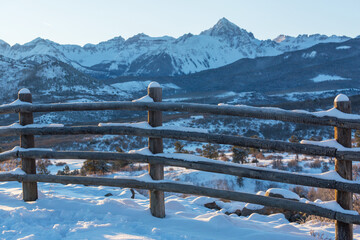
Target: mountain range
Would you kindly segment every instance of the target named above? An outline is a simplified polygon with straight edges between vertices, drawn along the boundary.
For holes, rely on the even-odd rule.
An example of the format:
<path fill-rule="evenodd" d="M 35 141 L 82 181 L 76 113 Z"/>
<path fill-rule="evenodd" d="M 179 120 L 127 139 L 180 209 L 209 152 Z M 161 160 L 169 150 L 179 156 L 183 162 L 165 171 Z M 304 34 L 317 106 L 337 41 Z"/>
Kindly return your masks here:
<path fill-rule="evenodd" d="M 347 41 L 351 38 L 344 36 L 327 36 L 318 34 L 312 35 L 300 35 L 296 37 L 281 35 L 273 40 L 260 40 L 255 38 L 253 34 L 237 26 L 223 17 L 211 28 L 202 32 L 198 35 L 186 34 L 178 38 L 168 37 L 150 37 L 142 33 L 134 36 L 126 40 L 120 36 L 98 44 L 87 44 L 82 47 L 77 45 L 62 45 L 49 40 L 38 38 L 23 45 L 16 44 L 12 46 L 0 40 L 0 55 L 14 60 L 37 61 L 37 55 L 47 55 L 72 66 L 76 69 L 97 78 L 112 78 L 120 76 L 171 76 L 188 74 L 224 66 L 243 58 L 253 58 L 265 56 L 275 56 L 286 52 L 304 49 L 319 43 Z"/>
<path fill-rule="evenodd" d="M 119 100 L 130 100 L 144 95 L 147 84 L 155 79 L 165 87 L 164 96 L 171 101 L 198 101 L 217 102 L 224 101 L 232 103 L 269 104 L 285 100 L 297 100 L 305 98 L 306 94 L 292 94 L 299 97 L 289 97 L 291 92 L 332 91 L 344 90 L 352 94 L 359 94 L 360 39 L 343 36 L 307 35 L 300 35 L 296 37 L 281 35 L 273 40 L 260 40 L 255 38 L 253 34 L 222 18 L 211 28 L 202 32 L 198 35 L 186 34 L 178 38 L 167 37 L 150 37 L 144 34 L 139 34 L 125 40 L 121 36 L 96 44 L 87 44 L 83 47 L 75 45 L 63 45 L 47 40 L 39 38 L 23 45 L 16 44 L 12 46 L 0 40 L 0 97 L 3 103 L 16 97 L 17 90 L 23 87 L 29 88 L 34 96 L 34 101 L 41 102 Z M 318 97 L 328 95 L 320 93 Z"/>

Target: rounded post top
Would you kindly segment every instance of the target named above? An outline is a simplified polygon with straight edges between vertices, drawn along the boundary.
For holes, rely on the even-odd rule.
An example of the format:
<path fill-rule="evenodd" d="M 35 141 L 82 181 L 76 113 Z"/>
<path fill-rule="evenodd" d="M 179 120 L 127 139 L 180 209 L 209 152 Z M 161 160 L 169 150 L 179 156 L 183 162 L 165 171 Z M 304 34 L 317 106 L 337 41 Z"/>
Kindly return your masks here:
<path fill-rule="evenodd" d="M 19 90 L 18 94 L 20 95 L 21 94 L 31 94 L 30 90 L 26 88 L 21 88 L 23 89 Z"/>
<path fill-rule="evenodd" d="M 151 88 L 162 88 L 160 84 L 158 82 L 154 81 L 153 81 L 148 85 L 148 89 Z"/>
<path fill-rule="evenodd" d="M 338 94 L 334 100 L 335 103 L 340 102 L 348 102 L 350 101 L 348 97 L 347 96 L 343 94 L 339 94 L 339 96 Z"/>

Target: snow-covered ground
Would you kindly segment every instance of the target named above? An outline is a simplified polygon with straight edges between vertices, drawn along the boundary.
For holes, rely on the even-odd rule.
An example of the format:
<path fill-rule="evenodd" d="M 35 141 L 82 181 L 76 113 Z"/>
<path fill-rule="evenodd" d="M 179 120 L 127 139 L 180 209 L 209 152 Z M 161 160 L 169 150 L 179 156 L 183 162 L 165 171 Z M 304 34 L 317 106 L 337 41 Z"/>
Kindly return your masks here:
<path fill-rule="evenodd" d="M 268 216 L 253 214 L 248 217 L 240 217 L 235 214 L 226 215 L 225 211 L 230 208 L 242 208 L 245 203 L 222 203 L 224 209 L 218 211 L 205 208 L 204 204 L 216 200 L 205 197 L 190 196 L 185 198 L 173 195 L 166 197 L 166 217 L 162 219 L 152 217 L 149 210 L 149 199 L 138 193 L 135 194 L 135 199 L 131 199 L 131 193 L 129 189 L 125 189 L 110 187 L 87 187 L 76 185 L 67 185 L 43 183 L 39 184 L 40 196 L 39 201 L 26 203 L 21 200 L 21 184 L 16 182 L 5 182 L 0 184 L 0 197 L 1 201 L 0 208 L 0 235 L 2 239 L 240 239 L 317 239 L 313 235 L 319 235 L 332 239 L 334 235 L 334 225 L 330 223 L 323 223 L 311 221 L 304 224 L 290 223 L 286 220 L 283 214 L 275 214 Z M 354 239 L 360 239 L 360 230 L 359 226 L 354 226 Z M 113 196 L 105 197 L 107 193 L 113 194 Z"/>

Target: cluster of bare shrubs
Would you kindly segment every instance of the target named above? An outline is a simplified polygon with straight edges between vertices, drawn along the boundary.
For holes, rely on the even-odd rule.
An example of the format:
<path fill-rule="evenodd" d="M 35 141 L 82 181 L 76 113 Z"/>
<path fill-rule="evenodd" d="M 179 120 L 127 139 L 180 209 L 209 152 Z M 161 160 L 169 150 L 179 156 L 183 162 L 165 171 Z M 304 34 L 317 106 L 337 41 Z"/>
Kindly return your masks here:
<path fill-rule="evenodd" d="M 277 159 L 279 160 L 273 160 L 271 164 L 272 164 L 272 168 L 274 169 L 283 170 L 288 170 L 288 169 L 284 164 L 281 159 Z"/>
<path fill-rule="evenodd" d="M 20 161 L 15 159 L 11 159 L 13 160 L 8 160 L 1 163 L 0 166 L 0 171 L 9 171 L 16 168 L 20 166 Z"/>
<path fill-rule="evenodd" d="M 314 168 L 321 168 L 322 163 L 323 162 L 318 159 L 315 159 L 315 160 L 309 163 L 307 163 L 304 165 L 305 167 Z"/>
<path fill-rule="evenodd" d="M 294 159 L 290 161 L 289 161 L 287 165 L 289 170 L 292 172 L 300 172 L 304 169 L 299 165 L 299 161 L 298 159 Z"/>

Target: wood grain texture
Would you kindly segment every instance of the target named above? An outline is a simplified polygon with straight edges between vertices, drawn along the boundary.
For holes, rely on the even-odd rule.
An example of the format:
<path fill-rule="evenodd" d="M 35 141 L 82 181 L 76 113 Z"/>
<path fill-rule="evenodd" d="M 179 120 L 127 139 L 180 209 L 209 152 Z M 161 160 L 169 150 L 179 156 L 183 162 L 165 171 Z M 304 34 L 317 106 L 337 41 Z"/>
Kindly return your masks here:
<path fill-rule="evenodd" d="M 353 239 L 353 228 L 352 224 L 340 221 L 335 221 L 335 238 L 338 240 L 348 240 Z M 335 158 L 335 170 L 339 175 L 345 179 L 352 180 L 352 162 Z M 339 143 L 345 147 L 351 148 L 351 129 L 335 127 L 334 130 L 335 139 Z M 352 201 L 353 193 L 345 191 L 335 190 L 335 198 L 337 202 L 342 208 L 352 210 L 353 199 Z M 338 102 L 334 101 L 334 107 L 339 110 L 346 113 L 351 113 L 351 101 L 344 101 Z"/>
<path fill-rule="evenodd" d="M 24 112 L 47 112 L 70 111 L 87 111 L 110 110 L 153 111 L 161 111 L 184 112 L 203 114 L 225 115 L 232 116 L 236 116 L 250 118 L 269 119 L 283 121 L 298 123 L 339 127 L 355 129 L 360 129 L 360 120 L 352 119 L 341 119 L 333 117 L 321 117 L 310 114 L 303 113 L 286 110 L 271 109 L 267 108 L 255 107 L 227 106 L 222 106 L 206 104 L 191 103 L 137 102 L 96 102 L 92 103 L 65 103 L 43 104 L 21 105 L 10 105 L 0 106 L 0 114 Z"/>
<path fill-rule="evenodd" d="M 318 156 L 336 157 L 337 159 L 349 161 L 360 161 L 360 152 L 344 151 L 339 151 L 335 148 L 318 146 L 309 144 L 294 143 L 282 141 L 250 138 L 230 135 L 208 133 L 190 132 L 186 132 L 175 130 L 145 129 L 137 128 L 126 126 L 105 126 L 101 127 L 95 126 L 67 126 L 65 127 L 25 128 L 21 129 L 7 128 L 9 129 L 0 129 L 0 136 L 7 136 L 24 134 L 39 135 L 68 135 L 91 134 L 103 135 L 107 134 L 118 135 L 116 134 L 160 138 L 168 138 L 180 140 L 194 141 L 210 143 L 224 144 L 272 150 L 297 153 Z"/>
<path fill-rule="evenodd" d="M 161 218 L 165 218 L 165 207 L 164 192 L 157 190 L 149 190 L 150 205 L 150 209 L 153 216 Z M 164 165 L 157 163 L 150 163 L 148 168 L 149 174 L 153 180 L 164 180 Z M 159 137 L 149 137 L 148 142 L 149 146 L 149 150 L 154 154 L 163 152 L 163 139 Z M 148 121 L 149 125 L 153 127 L 157 127 L 162 126 L 162 112 L 157 110 L 155 111 L 148 111 Z M 148 95 L 152 98 L 154 102 L 162 102 L 162 88 L 158 87 L 154 88 L 154 87 L 150 88 L 149 86 L 148 91 Z"/>
<path fill-rule="evenodd" d="M 35 201 L 38 197 L 37 186 L 37 182 L 22 182 L 23 196 L 23 201 Z M 36 163 L 35 159 L 31 158 L 21 158 L 21 167 L 24 172 L 28 174 L 36 174 Z M 34 135 L 30 134 L 20 134 L 20 147 L 25 148 L 34 148 L 35 146 Z M 19 112 L 19 121 L 20 125 L 24 126 L 29 124 L 33 124 L 33 113 L 29 113 Z M 32 97 L 31 93 L 20 93 L 19 91 L 18 97 L 20 101 L 31 103 L 32 101 Z"/>

